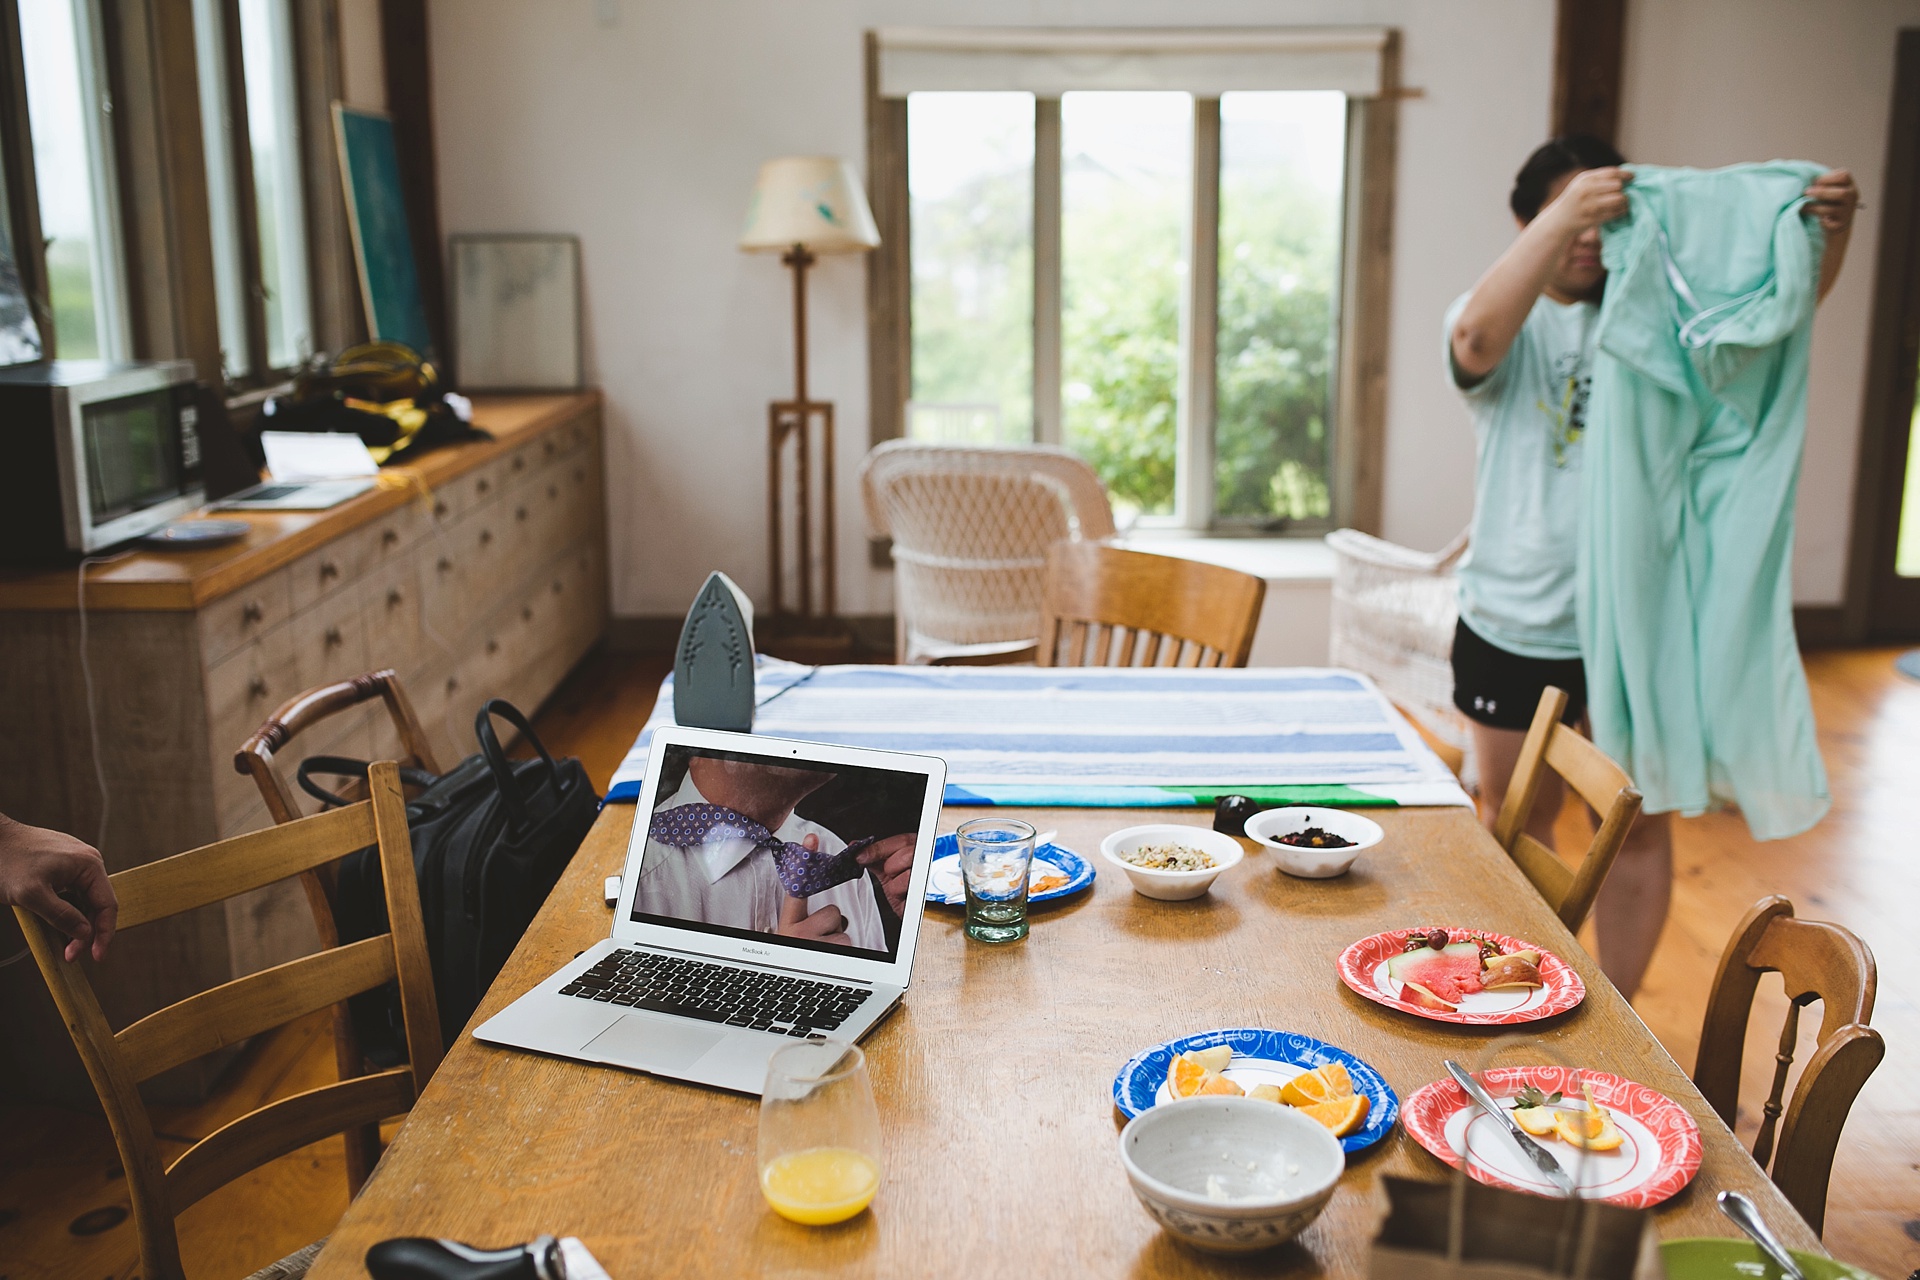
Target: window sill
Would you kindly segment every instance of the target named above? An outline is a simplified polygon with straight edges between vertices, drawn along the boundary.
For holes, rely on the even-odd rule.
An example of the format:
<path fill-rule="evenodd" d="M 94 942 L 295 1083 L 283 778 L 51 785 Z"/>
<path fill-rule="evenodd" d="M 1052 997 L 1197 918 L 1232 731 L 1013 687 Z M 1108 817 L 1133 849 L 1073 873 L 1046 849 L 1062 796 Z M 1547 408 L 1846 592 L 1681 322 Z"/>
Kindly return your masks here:
<path fill-rule="evenodd" d="M 1218 565 L 1260 577 L 1269 582 L 1330 582 L 1333 575 L 1333 554 L 1322 537 L 1273 537 L 1195 536 L 1136 529 L 1131 533 L 1115 540 L 1116 545 L 1139 551 L 1168 555 Z"/>

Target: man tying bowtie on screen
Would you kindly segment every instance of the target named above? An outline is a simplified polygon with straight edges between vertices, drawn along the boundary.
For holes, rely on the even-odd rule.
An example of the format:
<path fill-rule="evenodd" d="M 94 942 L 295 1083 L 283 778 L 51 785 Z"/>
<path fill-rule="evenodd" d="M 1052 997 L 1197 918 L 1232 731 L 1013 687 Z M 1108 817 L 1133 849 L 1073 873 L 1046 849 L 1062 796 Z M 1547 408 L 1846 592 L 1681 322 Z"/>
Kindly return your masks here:
<path fill-rule="evenodd" d="M 837 776 L 830 772 L 695 755 L 679 788 L 654 808 L 633 908 L 639 912 L 880 952 L 886 950 L 886 927 L 868 880 L 870 872 L 896 921 L 904 912 L 916 840 L 912 832 L 848 844 L 833 832 L 793 813 L 801 801 Z"/>

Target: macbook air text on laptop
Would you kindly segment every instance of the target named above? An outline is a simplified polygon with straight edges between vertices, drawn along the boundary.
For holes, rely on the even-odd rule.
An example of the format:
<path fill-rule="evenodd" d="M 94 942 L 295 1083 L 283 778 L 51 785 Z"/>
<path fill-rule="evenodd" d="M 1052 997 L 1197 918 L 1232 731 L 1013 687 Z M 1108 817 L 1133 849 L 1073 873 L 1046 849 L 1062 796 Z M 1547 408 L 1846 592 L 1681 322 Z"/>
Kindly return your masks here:
<path fill-rule="evenodd" d="M 618 1066 L 758 1094 L 770 1054 L 793 1038 L 816 1034 L 849 1041 L 860 1039 L 896 1005 L 908 986 L 945 782 L 945 763 L 937 758 L 669 726 L 655 733 L 609 936 L 475 1030 L 482 1041 Z"/>

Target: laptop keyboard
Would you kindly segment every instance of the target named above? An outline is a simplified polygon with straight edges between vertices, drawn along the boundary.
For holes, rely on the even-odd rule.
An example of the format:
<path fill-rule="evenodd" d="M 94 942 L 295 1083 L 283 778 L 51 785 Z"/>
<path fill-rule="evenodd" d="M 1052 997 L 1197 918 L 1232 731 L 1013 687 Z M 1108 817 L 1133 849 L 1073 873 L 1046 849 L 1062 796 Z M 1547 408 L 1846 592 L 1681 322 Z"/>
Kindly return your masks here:
<path fill-rule="evenodd" d="M 835 1030 L 871 996 L 871 990 L 758 970 L 736 968 L 650 952 L 622 949 L 608 954 L 560 990 L 561 995 L 798 1037 Z"/>

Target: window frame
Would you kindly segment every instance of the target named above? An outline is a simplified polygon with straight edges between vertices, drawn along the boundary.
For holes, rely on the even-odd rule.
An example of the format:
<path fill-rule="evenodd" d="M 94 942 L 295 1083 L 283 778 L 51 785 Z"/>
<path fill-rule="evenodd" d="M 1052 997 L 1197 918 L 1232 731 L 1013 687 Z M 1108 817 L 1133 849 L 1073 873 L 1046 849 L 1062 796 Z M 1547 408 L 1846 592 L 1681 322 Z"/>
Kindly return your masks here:
<path fill-rule="evenodd" d="M 1330 515 L 1323 519 L 1281 521 L 1217 517 L 1216 445 L 1220 132 L 1219 93 L 1194 92 L 1193 215 L 1189 220 L 1189 266 L 1180 322 L 1180 383 L 1177 401 L 1175 511 L 1171 517 L 1141 517 L 1137 531 L 1162 536 L 1317 536 L 1342 525 L 1378 531 L 1385 410 L 1385 369 L 1399 69 L 1399 33 L 1388 28 L 1381 45 L 1379 94 L 1347 97 L 1340 275 L 1332 305 L 1329 466 Z M 885 32 L 868 31 L 865 43 L 869 189 L 883 244 L 869 259 L 869 382 L 872 442 L 901 437 L 911 388 L 911 230 L 907 167 L 907 98 L 882 94 L 880 63 Z M 1062 444 L 1061 369 L 1061 168 L 1059 95 L 1035 94 L 1033 436 L 1039 444 Z M 885 567 L 883 544 L 875 544 L 871 563 Z M 1134 34 L 1087 32 L 1093 39 Z"/>

